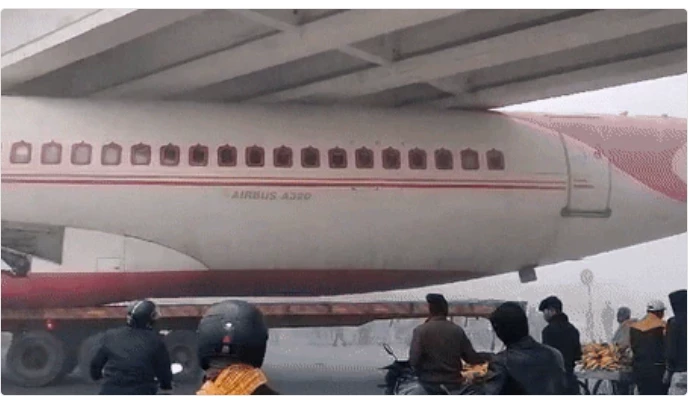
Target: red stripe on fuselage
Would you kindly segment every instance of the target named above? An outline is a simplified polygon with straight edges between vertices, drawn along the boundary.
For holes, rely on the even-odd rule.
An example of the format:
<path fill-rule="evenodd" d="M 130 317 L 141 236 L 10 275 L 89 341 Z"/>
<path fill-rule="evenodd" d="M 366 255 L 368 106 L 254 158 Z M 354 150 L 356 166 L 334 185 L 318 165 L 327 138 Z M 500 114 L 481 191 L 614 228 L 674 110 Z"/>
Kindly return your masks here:
<path fill-rule="evenodd" d="M 449 180 L 445 181 L 439 180 L 386 180 L 368 179 L 343 181 L 331 180 L 298 180 L 292 179 L 274 180 L 268 179 L 252 181 L 239 179 L 235 180 L 214 180 L 210 181 L 182 179 L 178 180 L 141 180 L 134 177 L 119 179 L 110 179 L 102 178 L 97 180 L 72 178 L 68 179 L 58 178 L 49 179 L 24 177 L 20 178 L 3 177 L 2 182 L 6 184 L 45 184 L 68 185 L 123 185 L 146 186 L 166 186 L 177 187 L 181 186 L 202 187 L 262 187 L 317 187 L 324 188 L 357 187 L 392 188 L 469 189 L 565 190 L 565 182 L 546 181 L 542 182 L 495 180 Z M 578 181 L 573 187 L 585 189 L 593 188 L 593 186 Z"/>

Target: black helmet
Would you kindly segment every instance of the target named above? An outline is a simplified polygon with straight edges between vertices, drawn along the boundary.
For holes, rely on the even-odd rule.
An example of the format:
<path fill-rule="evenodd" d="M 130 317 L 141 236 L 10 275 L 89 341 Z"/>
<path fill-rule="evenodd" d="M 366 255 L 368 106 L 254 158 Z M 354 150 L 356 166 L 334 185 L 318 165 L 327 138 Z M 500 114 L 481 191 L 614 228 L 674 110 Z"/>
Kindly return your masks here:
<path fill-rule="evenodd" d="M 159 315 L 156 305 L 152 302 L 148 300 L 142 300 L 132 303 L 129 307 L 127 313 L 127 325 L 136 328 L 151 328 Z"/>
<path fill-rule="evenodd" d="M 251 365 L 258 368 L 263 364 L 268 338 L 268 329 L 264 321 L 263 315 L 258 308 L 246 302 L 237 300 L 230 300 L 215 304 L 208 309 L 202 318 L 197 329 L 198 355 L 199 362 L 202 369 L 208 369 L 210 358 L 219 357 Z"/>

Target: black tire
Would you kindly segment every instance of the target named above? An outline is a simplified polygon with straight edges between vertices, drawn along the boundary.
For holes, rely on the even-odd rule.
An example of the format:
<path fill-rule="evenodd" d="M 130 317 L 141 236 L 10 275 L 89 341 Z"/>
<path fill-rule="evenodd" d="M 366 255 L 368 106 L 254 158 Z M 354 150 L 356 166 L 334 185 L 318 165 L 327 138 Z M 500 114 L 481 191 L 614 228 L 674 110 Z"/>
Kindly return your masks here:
<path fill-rule="evenodd" d="M 57 381 L 67 376 L 73 372 L 77 366 L 78 363 L 77 354 L 74 350 L 69 350 L 71 351 L 66 351 L 65 359 L 62 370 L 60 374 L 57 379 Z"/>
<path fill-rule="evenodd" d="M 183 368 L 182 372 L 174 375 L 174 381 L 179 382 L 197 382 L 201 376 L 201 371 L 198 360 L 197 353 L 197 345 L 196 332 L 188 330 L 173 330 L 164 337 L 164 341 L 170 356 L 171 363 L 177 363 L 181 364 Z"/>
<path fill-rule="evenodd" d="M 32 331 L 20 335 L 14 338 L 7 354 L 7 368 L 10 373 L 10 379 L 19 385 L 25 387 L 42 387 L 50 384 L 58 380 L 63 376 L 66 365 L 67 355 L 62 341 L 54 335 L 44 331 Z"/>
<path fill-rule="evenodd" d="M 95 355 L 104 333 L 97 333 L 83 340 L 79 347 L 77 355 L 77 362 L 79 375 L 83 380 L 92 381 L 90 375 L 90 365 L 91 361 Z"/>

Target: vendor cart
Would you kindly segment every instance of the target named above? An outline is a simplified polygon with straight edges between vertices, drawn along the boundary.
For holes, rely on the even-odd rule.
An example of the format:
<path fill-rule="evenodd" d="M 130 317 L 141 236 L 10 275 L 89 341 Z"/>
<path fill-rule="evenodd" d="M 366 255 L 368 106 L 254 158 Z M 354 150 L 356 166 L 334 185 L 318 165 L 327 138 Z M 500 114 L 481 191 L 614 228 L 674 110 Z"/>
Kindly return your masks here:
<path fill-rule="evenodd" d="M 588 395 L 633 395 L 634 382 L 631 369 L 625 369 L 618 371 L 596 370 L 580 370 L 576 369 L 575 374 L 581 387 L 581 394 Z"/>

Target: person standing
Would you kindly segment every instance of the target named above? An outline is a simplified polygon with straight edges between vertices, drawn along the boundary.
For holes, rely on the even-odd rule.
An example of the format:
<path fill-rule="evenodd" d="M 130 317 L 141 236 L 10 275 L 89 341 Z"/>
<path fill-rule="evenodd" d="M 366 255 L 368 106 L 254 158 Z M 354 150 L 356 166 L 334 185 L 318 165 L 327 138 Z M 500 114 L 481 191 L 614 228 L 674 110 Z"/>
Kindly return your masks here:
<path fill-rule="evenodd" d="M 685 395 L 687 392 L 687 290 L 684 289 L 673 292 L 668 296 L 675 316 L 668 320 L 666 336 L 666 372 L 664 376 L 664 384 L 669 385 L 669 395 Z"/>
<path fill-rule="evenodd" d="M 630 308 L 626 307 L 620 307 L 617 312 L 617 321 L 619 325 L 616 331 L 611 339 L 611 343 L 617 345 L 621 348 L 626 348 L 630 347 L 630 325 L 636 321 L 631 318 L 631 312 Z"/>
<path fill-rule="evenodd" d="M 647 315 L 641 320 L 632 324 L 630 331 L 630 338 L 633 357 L 633 377 L 640 395 L 665 395 L 669 388 L 662 382 L 666 370 L 664 341 L 666 324 L 663 319 L 665 310 L 665 304 L 657 299 L 647 303 Z"/>
<path fill-rule="evenodd" d="M 605 334 L 605 339 L 611 339 L 613 332 L 614 315 L 614 311 L 611 305 L 610 301 L 606 301 L 604 309 L 602 311 L 602 324 Z"/>
<path fill-rule="evenodd" d="M 623 306 L 618 309 L 617 314 L 617 321 L 619 325 L 616 331 L 611 339 L 611 343 L 622 349 L 628 349 L 625 353 L 630 353 L 629 349 L 630 347 L 630 325 L 636 321 L 631 318 L 631 312 L 630 308 Z M 633 384 L 627 381 L 622 381 L 614 382 L 615 395 L 628 395 L 632 393 Z"/>
<path fill-rule="evenodd" d="M 567 315 L 563 313 L 563 306 L 561 301 L 555 296 L 549 296 L 540 303 L 539 308 L 548 324 L 542 332 L 542 343 L 556 349 L 562 354 L 567 380 L 566 394 L 575 395 L 579 394 L 579 386 L 574 373 L 575 362 L 582 359 L 582 350 L 579 331 L 570 323 Z"/>

